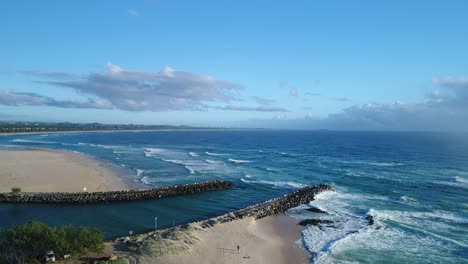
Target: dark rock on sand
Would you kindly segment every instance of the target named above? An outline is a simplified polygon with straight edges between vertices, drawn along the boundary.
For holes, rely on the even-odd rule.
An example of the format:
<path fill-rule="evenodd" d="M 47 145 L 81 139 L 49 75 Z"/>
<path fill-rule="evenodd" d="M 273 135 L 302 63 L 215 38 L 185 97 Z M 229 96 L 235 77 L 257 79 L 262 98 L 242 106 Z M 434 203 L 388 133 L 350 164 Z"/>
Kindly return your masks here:
<path fill-rule="evenodd" d="M 332 225 L 334 222 L 330 220 L 320 219 L 307 219 L 299 222 L 298 225 L 304 226 L 311 225 L 317 226 L 317 225 L 321 224 L 325 224 Z"/>
<path fill-rule="evenodd" d="M 317 213 L 321 213 L 326 214 L 328 213 L 320 209 L 315 207 L 310 207 L 312 208 L 308 208 L 305 210 L 310 212 Z"/>

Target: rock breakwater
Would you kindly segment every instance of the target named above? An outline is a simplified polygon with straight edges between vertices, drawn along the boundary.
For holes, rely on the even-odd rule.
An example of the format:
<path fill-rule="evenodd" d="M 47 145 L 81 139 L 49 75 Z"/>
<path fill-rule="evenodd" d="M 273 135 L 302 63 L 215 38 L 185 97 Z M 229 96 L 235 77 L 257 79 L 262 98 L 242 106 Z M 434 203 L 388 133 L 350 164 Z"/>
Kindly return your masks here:
<path fill-rule="evenodd" d="M 209 191 L 213 191 L 231 188 L 234 183 L 227 181 L 216 180 L 214 181 L 210 181 L 176 186 L 147 189 L 98 192 L 85 192 L 67 193 L 63 192 L 41 193 L 19 193 L 15 194 L 11 193 L 0 193 L 0 203 L 46 204 L 93 204 L 100 203 L 121 202 L 141 200 L 156 199 L 167 197 L 194 194 Z"/>
<path fill-rule="evenodd" d="M 212 226 L 215 222 L 222 223 L 244 218 L 245 217 L 253 217 L 257 219 L 286 212 L 288 209 L 296 207 L 302 204 L 307 204 L 314 199 L 315 195 L 324 191 L 332 191 L 333 189 L 329 185 L 321 184 L 308 186 L 298 190 L 254 205 L 217 217 L 212 218 L 201 222 L 201 226 L 204 227 Z"/>

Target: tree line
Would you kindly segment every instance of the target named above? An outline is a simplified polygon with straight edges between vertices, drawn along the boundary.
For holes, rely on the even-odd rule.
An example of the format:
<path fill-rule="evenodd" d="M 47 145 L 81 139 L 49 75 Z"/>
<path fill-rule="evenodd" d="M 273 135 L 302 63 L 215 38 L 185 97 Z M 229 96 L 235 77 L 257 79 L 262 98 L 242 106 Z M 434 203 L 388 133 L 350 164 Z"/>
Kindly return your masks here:
<path fill-rule="evenodd" d="M 26 224 L 0 231 L 0 264 L 31 264 L 42 263 L 41 259 L 47 251 L 54 251 L 56 257 L 59 258 L 68 255 L 72 256 L 61 263 L 78 263 L 84 255 L 93 252 L 98 253 L 103 251 L 104 247 L 104 236 L 103 232 L 97 229 L 85 227 L 66 226 L 54 227 L 38 221 L 33 221 Z"/>

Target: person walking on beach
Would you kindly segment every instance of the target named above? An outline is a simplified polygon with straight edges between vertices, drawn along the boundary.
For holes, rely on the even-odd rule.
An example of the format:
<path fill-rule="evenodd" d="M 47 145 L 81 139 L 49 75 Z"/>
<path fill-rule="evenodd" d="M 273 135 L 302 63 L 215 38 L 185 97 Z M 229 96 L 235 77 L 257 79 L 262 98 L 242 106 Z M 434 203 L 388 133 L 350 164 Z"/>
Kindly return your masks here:
<path fill-rule="evenodd" d="M 240 246 L 238 244 L 237 247 L 238 253 L 240 250 Z"/>

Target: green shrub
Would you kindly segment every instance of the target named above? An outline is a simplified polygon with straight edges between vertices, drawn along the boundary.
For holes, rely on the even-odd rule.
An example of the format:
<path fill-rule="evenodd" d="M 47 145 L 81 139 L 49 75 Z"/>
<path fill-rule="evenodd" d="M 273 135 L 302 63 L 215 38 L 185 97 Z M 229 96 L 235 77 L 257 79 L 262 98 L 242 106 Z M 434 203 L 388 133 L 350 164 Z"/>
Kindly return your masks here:
<path fill-rule="evenodd" d="M 21 188 L 17 187 L 13 187 L 11 190 L 11 191 L 13 194 L 17 194 L 21 192 L 22 191 Z"/>
<path fill-rule="evenodd" d="M 104 247 L 104 238 L 103 234 L 100 230 L 83 227 L 66 226 L 60 227 L 52 227 L 38 221 L 33 221 L 24 225 L 18 226 L 2 231 L 0 247 L 0 264 L 2 259 L 14 259 L 20 256 L 26 260 L 25 263 L 35 263 L 36 257 L 42 255 L 45 251 L 53 250 L 56 255 L 70 254 L 73 256 L 81 256 L 89 252 L 101 252 Z"/>

